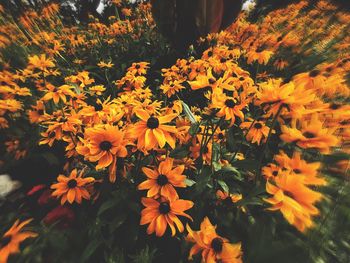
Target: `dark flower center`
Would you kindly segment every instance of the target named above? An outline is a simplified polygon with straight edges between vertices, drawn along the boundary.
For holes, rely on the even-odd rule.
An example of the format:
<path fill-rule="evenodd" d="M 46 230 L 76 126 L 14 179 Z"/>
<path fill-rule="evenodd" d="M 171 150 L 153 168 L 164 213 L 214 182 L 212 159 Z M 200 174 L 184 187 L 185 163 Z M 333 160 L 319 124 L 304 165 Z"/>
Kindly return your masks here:
<path fill-rule="evenodd" d="M 240 77 L 239 80 L 242 81 L 246 79 L 244 77 Z"/>
<path fill-rule="evenodd" d="M 112 148 L 112 144 L 108 141 L 104 141 L 102 142 L 101 142 L 99 146 L 101 150 L 106 151 L 110 150 Z"/>
<path fill-rule="evenodd" d="M 341 104 L 334 103 L 333 102 L 330 106 L 331 109 L 335 110 L 340 108 L 341 106 Z"/>
<path fill-rule="evenodd" d="M 301 170 L 299 169 L 294 169 L 293 172 L 297 174 L 300 174 L 301 172 Z"/>
<path fill-rule="evenodd" d="M 154 129 L 159 127 L 159 121 L 158 119 L 154 117 L 150 117 L 147 121 L 147 127 L 151 129 Z"/>
<path fill-rule="evenodd" d="M 76 187 L 77 185 L 77 181 L 74 179 L 70 179 L 67 184 L 68 188 L 70 188 L 71 189 Z"/>
<path fill-rule="evenodd" d="M 101 104 L 96 104 L 94 107 L 95 111 L 101 111 L 103 108 Z"/>
<path fill-rule="evenodd" d="M 161 174 L 160 174 L 157 179 L 157 184 L 161 186 L 163 186 L 167 184 L 168 183 L 168 179 L 165 175 Z"/>
<path fill-rule="evenodd" d="M 211 243 L 211 246 L 216 253 L 220 253 L 222 251 L 223 245 L 223 240 L 221 238 L 217 237 L 218 238 L 214 238 Z"/>
<path fill-rule="evenodd" d="M 210 79 L 209 80 L 209 84 L 211 84 L 211 85 L 215 83 L 216 81 L 216 80 L 212 78 Z"/>
<path fill-rule="evenodd" d="M 2 248 L 6 246 L 11 242 L 12 238 L 12 236 L 5 236 L 1 238 L 0 241 L 0 248 Z"/>
<path fill-rule="evenodd" d="M 320 73 L 320 71 L 318 70 L 312 70 L 309 74 L 310 77 L 315 77 L 319 75 Z"/>
<path fill-rule="evenodd" d="M 159 212 L 162 214 L 166 214 L 170 212 L 170 206 L 168 202 L 162 202 L 161 204 L 160 202 L 159 208 Z"/>
<path fill-rule="evenodd" d="M 273 176 L 277 176 L 278 175 L 278 171 L 273 171 L 272 174 Z"/>
<path fill-rule="evenodd" d="M 225 58 L 221 58 L 220 61 L 222 63 L 224 63 L 228 60 Z"/>
<path fill-rule="evenodd" d="M 264 51 L 264 47 L 262 46 L 256 49 L 257 54 L 258 53 L 262 53 L 260 52 Z"/>
<path fill-rule="evenodd" d="M 208 57 L 211 57 L 213 54 L 213 52 L 211 51 L 208 52 Z"/>
<path fill-rule="evenodd" d="M 57 134 L 53 131 L 54 132 L 49 133 L 48 137 L 50 138 L 54 138 L 56 135 Z"/>
<path fill-rule="evenodd" d="M 228 99 L 225 101 L 225 105 L 230 108 L 233 108 L 235 105 L 235 103 L 233 99 Z"/>
<path fill-rule="evenodd" d="M 254 128 L 259 129 L 263 128 L 262 127 L 262 124 L 260 123 L 255 123 L 254 126 Z"/>
<path fill-rule="evenodd" d="M 223 138 L 224 140 L 224 135 L 221 133 L 218 134 L 218 139 L 222 140 Z"/>
<path fill-rule="evenodd" d="M 136 69 L 140 69 L 140 65 L 138 63 L 135 67 Z"/>
<path fill-rule="evenodd" d="M 316 137 L 314 133 L 310 132 L 305 132 L 304 131 L 303 136 L 309 139 L 314 138 Z"/>

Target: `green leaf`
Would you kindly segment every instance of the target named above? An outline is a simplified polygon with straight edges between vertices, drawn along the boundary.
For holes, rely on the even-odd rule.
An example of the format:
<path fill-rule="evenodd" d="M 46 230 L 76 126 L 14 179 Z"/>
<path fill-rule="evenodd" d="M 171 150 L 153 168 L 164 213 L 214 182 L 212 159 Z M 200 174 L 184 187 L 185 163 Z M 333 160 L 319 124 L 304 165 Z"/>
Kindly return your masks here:
<path fill-rule="evenodd" d="M 99 216 L 111 208 L 116 206 L 119 202 L 119 199 L 114 198 L 102 204 L 98 211 L 98 214 L 97 215 Z"/>
<path fill-rule="evenodd" d="M 196 121 L 194 114 L 191 111 L 187 104 L 185 102 L 181 101 L 184 111 L 186 115 L 192 124 L 197 122 Z"/>
<path fill-rule="evenodd" d="M 196 135 L 199 131 L 200 125 L 200 123 L 198 122 L 196 122 L 192 124 L 189 130 L 189 134 L 192 136 Z"/>
<path fill-rule="evenodd" d="M 91 241 L 85 249 L 82 254 L 81 262 L 87 262 L 94 253 L 102 243 L 102 241 L 98 239 L 95 239 Z"/>
<path fill-rule="evenodd" d="M 190 187 L 196 183 L 196 182 L 190 179 L 186 178 L 185 181 L 186 185 Z"/>
<path fill-rule="evenodd" d="M 170 152 L 169 156 L 176 159 L 181 159 L 187 157 L 189 154 L 189 152 L 187 148 L 185 147 L 178 147 L 180 148 L 176 148 Z"/>
<path fill-rule="evenodd" d="M 229 193 L 227 192 L 229 192 L 229 188 L 227 184 L 223 181 L 221 180 L 216 181 L 218 182 L 218 183 L 224 191 L 225 192 Z"/>

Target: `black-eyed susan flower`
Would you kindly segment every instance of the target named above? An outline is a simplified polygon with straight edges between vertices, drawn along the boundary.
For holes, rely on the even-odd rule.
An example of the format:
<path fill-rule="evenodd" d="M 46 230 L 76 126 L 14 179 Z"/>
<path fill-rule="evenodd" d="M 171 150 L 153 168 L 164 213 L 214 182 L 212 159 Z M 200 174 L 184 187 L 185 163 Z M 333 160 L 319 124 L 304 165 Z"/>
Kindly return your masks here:
<path fill-rule="evenodd" d="M 322 199 L 322 194 L 311 189 L 306 186 L 303 177 L 297 176 L 289 171 L 282 171 L 272 180 L 267 182 L 266 187 L 266 191 L 273 196 L 264 200 L 272 206 L 268 209 L 272 211 L 280 210 L 280 211 L 288 222 L 296 227 L 299 231 L 303 232 L 307 229 L 313 226 L 312 216 L 318 215 L 319 211 L 314 204 Z"/>
<path fill-rule="evenodd" d="M 73 169 L 68 177 L 64 175 L 59 175 L 57 178 L 57 183 L 51 185 L 51 189 L 54 189 L 52 196 L 59 198 L 61 197 L 61 205 L 65 204 L 68 201 L 71 205 L 74 201 L 79 204 L 81 203 L 83 199 L 90 200 L 90 194 L 87 189 L 87 186 L 96 180 L 92 177 L 87 177 L 83 178 L 84 171 L 83 170 L 78 174 L 77 169 Z"/>
<path fill-rule="evenodd" d="M 170 122 L 177 117 L 177 114 L 161 115 L 151 115 L 144 110 L 139 110 L 135 111 L 137 118 L 138 116 L 141 120 L 136 123 L 130 130 L 130 134 L 131 138 L 137 139 L 137 148 L 142 151 L 148 151 L 157 147 L 163 148 L 166 144 L 169 144 L 171 148 L 175 148 L 175 138 L 174 134 L 178 131 L 175 126 L 165 125 L 165 124 Z"/>
<path fill-rule="evenodd" d="M 154 170 L 146 167 L 142 168 L 143 173 L 149 178 L 140 184 L 139 183 L 138 190 L 148 190 L 147 197 L 151 197 L 156 198 L 160 195 L 170 200 L 177 199 L 178 195 L 174 187 L 186 187 L 185 181 L 186 177 L 187 176 L 183 175 L 184 169 L 184 165 L 180 165 L 174 168 L 174 160 L 171 158 L 167 158 L 159 164 L 158 168 Z"/>
<path fill-rule="evenodd" d="M 176 199 L 170 200 L 162 199 L 158 201 L 154 199 L 150 198 L 142 198 L 141 202 L 145 207 L 141 212 L 141 218 L 140 225 L 149 224 L 147 229 L 147 233 L 151 234 L 155 232 L 157 237 L 163 236 L 168 226 L 170 227 L 172 235 L 173 237 L 176 233 L 175 225 L 178 230 L 181 234 L 184 230 L 184 227 L 178 216 L 183 216 L 188 218 L 191 220 L 193 219 L 183 211 L 185 211 L 193 207 L 193 202 L 188 200 Z"/>
<path fill-rule="evenodd" d="M 22 222 L 18 220 L 15 221 L 15 222 L 10 229 L 6 232 L 5 233 L 0 240 L 0 263 L 5 263 L 8 261 L 8 257 L 12 254 L 16 254 L 20 252 L 20 243 L 29 238 L 32 238 L 37 237 L 37 234 L 33 232 L 29 231 L 22 231 L 25 226 L 29 224 L 32 220 L 33 219 L 29 219 Z"/>
<path fill-rule="evenodd" d="M 270 129 L 267 125 L 266 127 L 265 122 L 257 120 L 259 121 L 248 121 L 244 122 L 239 126 L 243 129 L 248 130 L 246 135 L 246 139 L 252 143 L 257 143 L 259 146 L 261 142 L 261 141 L 265 142 L 268 136 Z"/>
<path fill-rule="evenodd" d="M 120 130 L 117 126 L 107 125 L 98 126 L 86 129 L 83 140 L 81 139 L 82 144 L 77 146 L 76 150 L 80 154 L 84 156 L 84 158 L 92 162 L 98 162 L 96 166 L 96 170 L 102 169 L 116 163 L 117 157 L 126 157 L 128 153 L 126 146 L 128 142 L 124 137 L 124 132 Z M 110 181 L 113 182 L 116 180 L 116 176 L 114 173 L 110 173 Z M 115 166 L 110 168 L 114 171 Z"/>
<path fill-rule="evenodd" d="M 326 185 L 326 180 L 319 176 L 319 170 L 321 166 L 321 162 L 313 162 L 309 163 L 302 159 L 301 152 L 296 150 L 290 158 L 286 153 L 285 154 L 282 150 L 279 154 L 274 156 L 274 160 L 279 164 L 280 169 L 286 169 L 292 171 L 296 176 L 303 177 L 305 185 Z"/>
<path fill-rule="evenodd" d="M 283 141 L 290 143 L 294 142 L 300 147 L 305 149 L 312 148 L 318 149 L 321 153 L 329 153 L 331 148 L 337 146 L 340 140 L 334 135 L 333 135 L 336 128 L 329 129 L 325 127 L 323 121 L 319 120 L 317 115 L 313 115 L 310 120 L 301 121 L 301 129 L 290 127 L 284 125 L 281 127 L 282 133 L 280 137 Z"/>
<path fill-rule="evenodd" d="M 242 258 L 241 244 L 239 243 L 235 244 L 229 243 L 228 239 L 224 238 L 220 236 L 216 233 L 216 226 L 213 226 L 208 218 L 209 217 L 205 217 L 200 226 L 200 231 L 193 231 L 187 224 L 186 228 L 188 232 L 186 239 L 188 242 L 195 243 L 191 249 L 189 255 L 189 259 L 192 259 L 192 257 L 200 252 L 202 257 L 202 262 L 209 262 L 238 263 L 242 262 L 241 256 Z"/>

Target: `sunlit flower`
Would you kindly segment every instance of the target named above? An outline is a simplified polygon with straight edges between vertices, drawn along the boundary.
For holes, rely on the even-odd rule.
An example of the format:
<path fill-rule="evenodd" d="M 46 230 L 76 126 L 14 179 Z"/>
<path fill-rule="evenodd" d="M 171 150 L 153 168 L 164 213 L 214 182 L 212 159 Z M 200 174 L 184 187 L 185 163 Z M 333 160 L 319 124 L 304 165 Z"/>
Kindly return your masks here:
<path fill-rule="evenodd" d="M 132 127 L 130 131 L 130 137 L 137 139 L 137 146 L 139 150 L 143 150 L 147 151 L 158 147 L 162 148 L 168 143 L 171 148 L 175 148 L 175 138 L 174 134 L 178 131 L 175 126 L 165 125 L 165 124 L 170 122 L 177 117 L 177 114 L 161 115 L 151 115 L 143 110 L 136 110 L 135 113 L 141 120 Z"/>
<path fill-rule="evenodd" d="M 304 183 L 304 178 L 288 172 L 280 172 L 272 181 L 268 181 L 266 185 L 266 191 L 273 196 L 264 200 L 273 206 L 268 209 L 274 211 L 279 209 L 289 223 L 295 226 L 299 231 L 303 232 L 307 229 L 313 226 L 312 216 L 318 215 L 319 211 L 315 206 L 315 202 L 322 200 L 322 194 L 308 188 Z"/>
<path fill-rule="evenodd" d="M 243 129 L 249 130 L 248 131 L 246 135 L 247 140 L 251 142 L 252 143 L 257 143 L 259 146 L 262 139 L 264 143 L 265 142 L 268 136 L 270 129 L 267 125 L 266 127 L 265 122 L 257 120 L 259 121 L 248 121 L 244 122 L 239 126 Z"/>
<path fill-rule="evenodd" d="M 71 171 L 70 176 L 59 175 L 57 178 L 57 183 L 51 185 L 51 189 L 54 189 L 52 196 L 59 198 L 61 197 L 61 206 L 68 201 L 71 205 L 74 201 L 79 204 L 81 203 L 83 199 L 90 200 L 90 194 L 87 190 L 87 185 L 93 183 L 95 179 L 92 177 L 83 177 L 84 171 L 83 169 L 78 175 L 77 169 Z"/>
<path fill-rule="evenodd" d="M 126 157 L 128 153 L 126 148 L 127 142 L 124 137 L 124 132 L 118 129 L 118 127 L 109 125 L 99 126 L 86 129 L 84 135 L 84 139 L 81 139 L 82 145 L 77 146 L 76 150 L 80 154 L 84 156 L 84 158 L 92 162 L 98 162 L 96 166 L 97 170 L 110 166 L 110 181 L 115 183 L 116 177 L 114 171 L 116 171 L 116 167 L 117 157 Z"/>
<path fill-rule="evenodd" d="M 238 263 L 242 262 L 241 256 L 242 258 L 241 243 L 233 244 L 229 243 L 227 239 L 220 236 L 216 233 L 216 226 L 213 226 L 208 218 L 209 217 L 205 217 L 200 226 L 200 231 L 193 231 L 187 224 L 186 228 L 188 232 L 186 239 L 188 242 L 195 243 L 191 249 L 189 255 L 189 259 L 192 259 L 192 257 L 200 252 L 202 257 L 202 262 L 213 262 L 234 263 Z"/>
<path fill-rule="evenodd" d="M 185 211 L 193 207 L 193 202 L 191 201 L 179 199 L 169 200 L 162 200 L 158 201 L 154 199 L 150 198 L 142 198 L 141 202 L 145 207 L 141 212 L 141 216 L 140 225 L 149 224 L 147 229 L 147 233 L 151 234 L 155 232 L 157 237 L 163 236 L 168 226 L 170 227 L 172 235 L 173 237 L 176 233 L 175 225 L 178 230 L 181 234 L 184 230 L 184 227 L 178 216 L 183 216 L 188 218 L 191 220 L 193 219 L 183 211 Z"/>
<path fill-rule="evenodd" d="M 173 159 L 167 158 L 166 160 L 162 161 L 159 165 L 157 169 L 153 170 L 149 168 L 145 167 L 142 168 L 143 173 L 149 178 L 138 186 L 138 190 L 148 190 L 147 197 L 151 197 L 156 198 L 160 195 L 170 200 L 178 199 L 178 195 L 174 187 L 186 187 L 185 181 L 186 177 L 183 174 L 184 169 L 184 165 L 177 166 L 173 170 Z"/>

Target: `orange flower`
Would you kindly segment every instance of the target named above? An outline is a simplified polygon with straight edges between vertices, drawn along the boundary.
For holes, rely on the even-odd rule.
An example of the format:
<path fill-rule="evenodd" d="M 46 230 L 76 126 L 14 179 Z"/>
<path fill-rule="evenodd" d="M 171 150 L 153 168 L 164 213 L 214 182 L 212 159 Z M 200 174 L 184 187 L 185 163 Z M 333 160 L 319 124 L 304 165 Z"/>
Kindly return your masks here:
<path fill-rule="evenodd" d="M 254 61 L 258 61 L 259 64 L 263 64 L 266 65 L 273 54 L 273 52 L 268 50 L 264 50 L 261 48 L 259 48 L 255 50 L 248 51 L 246 57 L 247 55 L 247 62 L 248 64 L 252 64 Z"/>
<path fill-rule="evenodd" d="M 267 82 L 261 83 L 259 85 L 259 89 L 256 95 L 257 99 L 256 104 L 259 105 L 263 105 L 268 111 L 268 116 L 275 115 L 280 107 L 283 106 L 295 117 L 300 117 L 305 111 L 305 105 L 313 101 L 315 97 L 312 91 L 307 91 L 300 86 L 296 87 L 293 82 L 283 84 L 281 79 L 271 79 Z"/>
<path fill-rule="evenodd" d="M 61 206 L 68 201 L 71 205 L 75 200 L 79 205 L 82 201 L 82 199 L 90 200 L 90 194 L 86 189 L 89 184 L 95 181 L 94 177 L 90 177 L 82 178 L 84 171 L 83 169 L 79 174 L 77 174 L 77 169 L 73 169 L 68 177 L 60 174 L 57 178 L 58 183 L 51 185 L 51 189 L 55 189 L 52 195 L 58 198 L 61 197 Z"/>
<path fill-rule="evenodd" d="M 99 66 L 97 67 L 104 68 L 111 68 L 115 65 L 113 63 L 109 61 L 110 62 L 105 63 L 107 62 L 101 61 L 97 64 Z"/>
<path fill-rule="evenodd" d="M 327 184 L 324 178 L 318 177 L 318 171 L 322 163 L 318 162 L 309 163 L 301 158 L 301 152 L 295 151 L 291 159 L 286 153 L 282 151 L 278 154 L 274 158 L 279 165 L 281 169 L 286 169 L 292 171 L 296 176 L 300 176 L 304 178 L 304 183 L 307 185 L 325 185 Z"/>
<path fill-rule="evenodd" d="M 231 126 L 235 123 L 236 117 L 236 116 L 240 118 L 242 122 L 244 119 L 244 115 L 242 110 L 248 105 L 248 103 L 245 98 L 243 94 L 239 97 L 231 97 L 224 94 L 221 90 L 217 89 L 216 88 L 216 92 L 213 93 L 211 108 L 216 108 L 220 110 L 215 114 L 219 117 L 224 117 L 226 121 L 227 120 L 230 120 L 230 126 Z"/>
<path fill-rule="evenodd" d="M 216 193 L 217 198 L 221 200 L 229 200 L 233 203 L 235 203 L 241 200 L 243 196 L 241 195 L 243 194 L 232 194 L 218 190 Z"/>
<path fill-rule="evenodd" d="M 132 73 L 133 75 L 137 74 L 138 75 L 145 75 L 147 72 L 148 67 L 149 69 L 149 63 L 147 62 L 140 62 L 138 63 L 132 63 L 132 66 L 128 68 L 128 72 Z"/>
<path fill-rule="evenodd" d="M 274 179 L 275 185 L 268 181 L 266 185 L 266 191 L 273 196 L 264 200 L 273 206 L 268 209 L 274 211 L 279 209 L 288 222 L 296 227 L 299 231 L 304 232 L 308 228 L 313 226 L 312 216 L 319 214 L 319 210 L 313 205 L 322 199 L 322 194 L 312 190 L 305 185 L 303 177 L 297 176 L 294 174 L 287 171 L 285 172 L 280 172 Z"/>
<path fill-rule="evenodd" d="M 142 198 L 141 203 L 146 207 L 141 212 L 141 216 L 140 225 L 149 224 L 147 229 L 147 233 L 151 234 L 155 232 L 157 237 L 163 236 L 169 224 L 173 237 L 176 233 L 175 225 L 180 233 L 184 232 L 184 227 L 182 223 L 177 216 L 183 216 L 188 218 L 192 220 L 192 218 L 184 212 L 189 209 L 193 206 L 193 202 L 191 201 L 179 199 L 169 200 L 164 199 L 159 201 L 151 198 Z"/>
<path fill-rule="evenodd" d="M 41 100 L 46 101 L 53 100 L 55 104 L 59 104 L 58 103 L 60 100 L 65 103 L 67 102 L 66 96 L 70 96 L 74 97 L 75 94 L 74 93 L 71 89 L 72 89 L 72 86 L 67 85 L 63 85 L 59 87 L 54 87 L 53 85 L 49 84 L 46 85 L 47 90 L 45 94 L 41 99 Z"/>
<path fill-rule="evenodd" d="M 145 167 L 141 168 L 148 178 L 149 179 L 145 181 L 138 186 L 138 190 L 144 190 L 148 189 L 147 197 L 159 198 L 159 194 L 164 197 L 170 200 L 178 199 L 178 195 L 174 187 L 186 187 L 185 181 L 186 177 L 182 174 L 184 170 L 184 165 L 180 165 L 173 169 L 173 158 L 167 158 L 159 164 L 158 168 L 154 170 Z"/>
<path fill-rule="evenodd" d="M 160 88 L 163 92 L 163 93 L 167 95 L 168 99 L 169 98 L 173 95 L 180 91 L 181 89 L 185 89 L 185 87 L 181 85 L 181 82 L 176 80 L 168 83 L 165 83 L 160 86 Z"/>
<path fill-rule="evenodd" d="M 50 58 L 46 58 L 46 56 L 45 54 L 41 54 L 40 57 L 36 55 L 32 56 L 29 56 L 28 68 L 31 69 L 38 69 L 42 71 L 46 71 L 49 68 L 55 67 L 55 65 L 52 59 Z"/>
<path fill-rule="evenodd" d="M 318 119 L 317 115 L 313 115 L 310 121 L 302 121 L 301 125 L 301 129 L 294 128 L 290 128 L 286 126 L 281 126 L 282 134 L 280 137 L 282 140 L 289 143 L 296 142 L 297 145 L 302 148 L 314 148 L 318 149 L 321 153 L 329 153 L 331 147 L 334 147 L 338 145 L 339 141 L 337 137 L 333 135 L 334 129 L 328 129 L 323 127 L 323 123 Z"/>
<path fill-rule="evenodd" d="M 248 122 L 244 122 L 239 126 L 243 129 L 247 129 L 249 130 L 246 136 L 247 140 L 251 142 L 252 143 L 257 143 L 259 146 L 262 139 L 265 142 L 268 136 L 270 129 L 263 121 L 256 121 L 255 120 L 254 125 L 252 121 L 246 121 Z"/>
<path fill-rule="evenodd" d="M 99 161 L 95 168 L 98 170 L 109 166 L 112 164 L 110 168 L 110 181 L 115 182 L 116 178 L 116 174 L 111 172 L 115 171 L 116 159 L 118 157 L 126 157 L 128 153 L 126 148 L 127 142 L 124 138 L 124 132 L 119 130 L 118 127 L 109 125 L 103 125 L 86 129 L 84 136 L 84 139 L 81 139 L 82 145 L 77 146 L 76 150 L 80 154 L 84 156 L 84 158 L 92 162 Z"/>
<path fill-rule="evenodd" d="M 208 218 L 209 217 L 205 217 L 200 226 L 200 231 L 193 231 L 187 224 L 186 228 L 188 232 L 186 239 L 189 242 L 195 243 L 191 250 L 190 249 L 189 259 L 192 259 L 193 255 L 197 254 L 201 251 L 202 258 L 202 262 L 212 262 L 235 263 L 242 263 L 241 255 L 242 257 L 241 245 L 240 243 L 234 244 L 229 243 L 227 239 L 217 235 L 216 230 L 216 226 L 213 226 Z"/>
<path fill-rule="evenodd" d="M 20 223 L 20 221 L 16 220 L 14 224 L 12 226 L 3 236 L 0 240 L 0 263 L 6 263 L 8 259 L 8 257 L 12 254 L 16 254 L 20 252 L 19 247 L 20 243 L 27 239 L 28 238 L 32 238 L 37 236 L 37 234 L 33 232 L 27 231 L 21 232 L 22 229 L 32 221 L 32 219 L 28 219 Z"/>
<path fill-rule="evenodd" d="M 171 114 L 162 116 L 150 115 L 144 110 L 138 109 L 135 112 L 137 116 L 142 120 L 138 122 L 130 129 L 130 137 L 137 139 L 137 148 L 142 151 L 147 151 L 158 147 L 162 148 L 168 143 L 171 148 L 175 148 L 175 137 L 174 135 L 177 131 L 176 127 L 167 125 L 164 124 L 173 120 L 178 114 Z"/>

